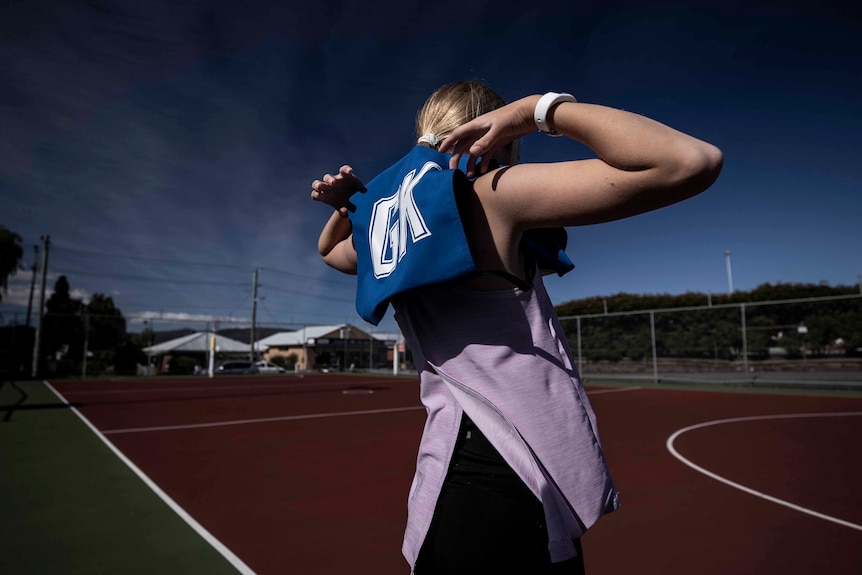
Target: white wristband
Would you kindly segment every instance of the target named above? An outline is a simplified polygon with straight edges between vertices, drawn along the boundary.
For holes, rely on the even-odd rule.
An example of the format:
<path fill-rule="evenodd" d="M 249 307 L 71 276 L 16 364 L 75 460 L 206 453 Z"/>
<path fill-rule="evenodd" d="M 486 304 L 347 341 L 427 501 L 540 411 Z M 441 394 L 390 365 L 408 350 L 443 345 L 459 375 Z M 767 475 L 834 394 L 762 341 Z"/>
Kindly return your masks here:
<path fill-rule="evenodd" d="M 542 96 L 536 106 L 534 113 L 534 119 L 539 131 L 551 136 L 560 136 L 561 134 L 548 126 L 547 120 L 547 116 L 550 110 L 555 106 L 564 102 L 576 102 L 576 100 L 571 94 L 565 93 L 548 92 Z"/>

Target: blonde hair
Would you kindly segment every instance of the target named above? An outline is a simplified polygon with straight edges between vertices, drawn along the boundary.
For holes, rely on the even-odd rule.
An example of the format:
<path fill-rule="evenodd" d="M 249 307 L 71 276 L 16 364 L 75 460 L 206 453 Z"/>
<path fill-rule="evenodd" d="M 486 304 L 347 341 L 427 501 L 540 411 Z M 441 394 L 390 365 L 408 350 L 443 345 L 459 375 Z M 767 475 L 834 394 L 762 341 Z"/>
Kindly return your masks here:
<path fill-rule="evenodd" d="M 416 123 L 416 134 L 418 138 L 432 133 L 441 143 L 457 127 L 483 114 L 505 105 L 505 101 L 491 88 L 479 82 L 473 81 L 461 81 L 442 86 L 431 95 L 417 114 Z"/>

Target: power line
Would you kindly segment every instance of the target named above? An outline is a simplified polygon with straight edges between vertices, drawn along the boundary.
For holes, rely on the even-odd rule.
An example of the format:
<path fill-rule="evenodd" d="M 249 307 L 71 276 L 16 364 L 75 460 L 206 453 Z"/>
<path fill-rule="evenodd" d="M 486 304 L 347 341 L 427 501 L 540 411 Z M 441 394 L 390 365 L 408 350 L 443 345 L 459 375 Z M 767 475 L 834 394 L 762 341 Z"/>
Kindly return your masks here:
<path fill-rule="evenodd" d="M 191 284 L 221 286 L 246 287 L 246 283 L 234 282 L 217 282 L 209 280 L 176 279 L 114 274 L 107 274 L 78 270 L 60 269 L 55 272 L 66 276 L 78 275 L 102 278 L 129 280 L 146 282 Z"/>
<path fill-rule="evenodd" d="M 266 271 L 284 275 L 296 277 L 304 280 L 313 279 L 322 279 L 320 277 L 295 273 L 267 267 L 261 267 L 261 271 Z M 325 279 L 326 283 L 333 283 L 348 286 L 355 286 L 355 280 L 331 279 Z"/>
<path fill-rule="evenodd" d="M 282 293 L 284 293 L 317 299 L 321 299 L 329 301 L 337 301 L 349 303 L 355 303 L 355 298 L 342 298 L 331 296 L 323 295 L 319 293 L 311 293 L 303 291 L 279 288 L 268 286 L 267 289 Z"/>
<path fill-rule="evenodd" d="M 220 282 L 209 280 L 159 278 L 119 274 L 109 274 L 90 272 L 81 270 L 59 269 L 55 273 L 71 276 L 79 275 L 92 277 L 116 279 L 166 284 L 217 286 L 226 286 L 246 289 L 249 285 L 245 282 Z M 310 298 L 349 303 L 354 303 L 354 298 L 344 298 L 331 296 L 323 294 L 273 286 L 268 284 L 260 284 L 260 288 L 276 292 Z"/>
<path fill-rule="evenodd" d="M 320 279 L 316 276 L 269 267 L 194 261 L 175 260 L 164 258 L 156 258 L 145 256 L 129 255 L 83 250 L 65 247 L 55 247 L 55 250 L 92 256 L 141 261 L 162 263 L 170 265 L 187 266 L 219 267 L 229 269 L 248 271 L 258 267 L 258 269 L 279 274 L 298 278 L 303 280 L 316 279 Z M 332 283 L 340 283 L 346 285 L 352 283 L 348 280 L 328 279 L 327 282 Z"/>
<path fill-rule="evenodd" d="M 231 269 L 240 269 L 247 270 L 252 268 L 249 266 L 241 266 L 234 264 L 174 260 L 162 258 L 154 258 L 146 256 L 140 256 L 124 254 L 118 254 L 103 252 L 99 252 L 64 247 L 60 248 L 54 248 L 64 252 L 68 252 L 94 256 L 102 258 L 112 258 L 163 263 L 173 265 L 178 265 L 185 266 L 194 265 L 208 267 L 221 267 Z"/>

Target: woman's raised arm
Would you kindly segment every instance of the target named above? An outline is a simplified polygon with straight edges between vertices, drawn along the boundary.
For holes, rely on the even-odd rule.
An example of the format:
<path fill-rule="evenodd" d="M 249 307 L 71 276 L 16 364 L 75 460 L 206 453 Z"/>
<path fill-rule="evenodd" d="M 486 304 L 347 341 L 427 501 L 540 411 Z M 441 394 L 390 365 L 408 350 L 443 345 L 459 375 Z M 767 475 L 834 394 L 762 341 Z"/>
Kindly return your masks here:
<path fill-rule="evenodd" d="M 643 116 L 599 105 L 564 102 L 549 111 L 547 121 L 550 128 L 591 148 L 597 154 L 598 159 L 539 164 L 521 164 L 479 177 L 475 188 L 484 209 L 515 228 L 528 229 L 533 227 L 583 225 L 619 219 L 659 208 L 683 200 L 707 189 L 716 180 L 722 165 L 722 154 L 716 147 Z M 468 171 L 472 170 L 478 157 L 489 158 L 498 150 L 513 140 L 537 130 L 533 115 L 540 96 L 529 96 L 484 115 L 457 128 L 443 143 L 440 151 L 452 151 L 454 164 L 464 154 L 469 154 Z"/>
<path fill-rule="evenodd" d="M 322 230 L 318 240 L 318 250 L 325 263 L 338 270 L 348 274 L 357 274 L 357 258 L 352 236 L 352 226 L 350 220 L 346 217 L 352 206 L 350 199 L 354 193 L 364 191 L 364 185 L 354 174 L 351 167 L 344 165 L 336 176 L 327 174 L 320 180 L 315 180 L 312 184 L 312 199 L 329 205 L 335 209 Z"/>

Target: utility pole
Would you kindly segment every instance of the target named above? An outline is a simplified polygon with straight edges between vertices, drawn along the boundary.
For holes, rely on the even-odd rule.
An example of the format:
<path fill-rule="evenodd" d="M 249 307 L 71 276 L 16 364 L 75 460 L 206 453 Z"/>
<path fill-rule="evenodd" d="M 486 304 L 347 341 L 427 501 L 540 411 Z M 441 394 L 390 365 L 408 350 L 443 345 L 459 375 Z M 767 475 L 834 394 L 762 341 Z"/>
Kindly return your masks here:
<path fill-rule="evenodd" d="M 252 309 L 252 319 L 250 331 L 250 346 L 249 357 L 250 361 L 255 361 L 255 340 L 256 318 L 257 297 L 258 277 L 258 269 L 254 269 L 253 274 L 253 286 Z"/>
<path fill-rule="evenodd" d="M 32 304 L 36 279 L 37 265 L 39 257 L 39 250 L 38 245 L 34 245 L 34 259 L 32 267 L 31 285 L 29 293 L 28 306 L 26 318 L 26 325 L 29 329 L 32 308 Z"/>
<path fill-rule="evenodd" d="M 41 237 L 43 244 L 41 263 L 41 278 L 40 301 L 37 316 L 37 320 L 32 361 L 32 369 L 31 374 L 33 378 L 37 377 L 40 371 L 40 361 L 43 313 L 45 302 L 48 255 L 50 243 L 50 237 L 46 235 Z"/>
<path fill-rule="evenodd" d="M 87 371 L 88 342 L 89 330 L 89 316 L 87 312 L 85 306 L 84 311 L 84 339 L 82 365 L 82 377 L 86 379 Z"/>

